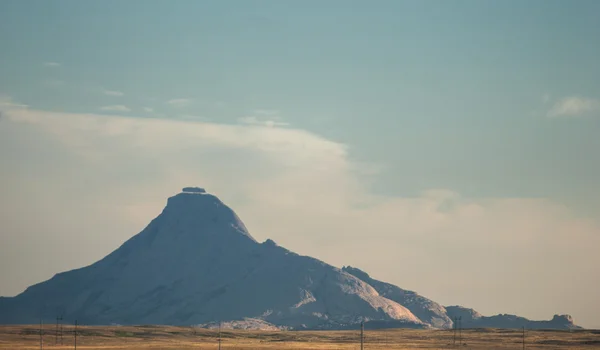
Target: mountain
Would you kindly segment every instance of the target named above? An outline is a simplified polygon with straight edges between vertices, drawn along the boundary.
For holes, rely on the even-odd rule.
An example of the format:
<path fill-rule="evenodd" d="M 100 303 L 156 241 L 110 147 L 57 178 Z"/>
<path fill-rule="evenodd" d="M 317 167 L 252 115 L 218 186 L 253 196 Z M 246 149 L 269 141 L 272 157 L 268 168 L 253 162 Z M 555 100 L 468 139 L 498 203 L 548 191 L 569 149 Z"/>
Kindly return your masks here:
<path fill-rule="evenodd" d="M 452 328 L 452 317 L 464 311 L 455 307 L 446 308 L 418 294 L 372 278 L 361 270 L 350 267 L 340 269 L 313 258 L 296 254 L 270 240 L 260 243 L 253 238 L 237 215 L 216 197 L 199 188 L 186 186 L 182 192 L 168 199 L 166 207 L 147 227 L 103 259 L 89 266 L 58 274 L 47 281 L 32 286 L 16 297 L 0 298 L 0 324 L 51 322 L 60 314 L 66 320 L 77 320 L 83 324 L 157 324 L 214 326 L 221 322 L 225 327 L 236 328 L 286 329 L 341 329 L 356 328 L 363 321 L 371 328 L 409 327 L 414 328 Z M 469 322 L 476 326 L 488 326 L 480 315 L 474 313 Z M 573 325 L 557 320 L 547 321 L 548 327 L 569 328 Z M 522 322 L 503 316 L 502 327 L 511 327 Z M 467 317 L 463 317 L 463 326 L 467 326 Z"/>
<path fill-rule="evenodd" d="M 0 302 L 0 323 L 36 323 L 41 318 L 51 321 L 57 314 L 87 324 L 162 324 L 185 325 L 204 324 L 215 321 L 239 321 L 249 318 L 286 328 L 341 328 L 364 320 L 393 321 L 413 327 L 426 327 L 423 323 L 405 307 L 378 294 L 372 286 L 350 274 L 316 259 L 295 254 L 269 240 L 259 243 L 252 237 L 236 214 L 216 197 L 198 188 L 185 188 L 182 192 L 170 198 L 161 214 L 143 230 L 106 257 L 90 266 L 56 275 L 48 281 L 32 286 L 15 298 L 3 298 Z"/>
<path fill-rule="evenodd" d="M 501 314 L 493 316 L 484 316 L 480 314 L 475 310 L 458 306 L 446 306 L 448 316 L 454 319 L 460 317 L 463 328 L 520 328 L 524 327 L 527 329 L 581 329 L 581 327 L 574 325 L 571 315 L 554 315 L 553 319 L 549 321 L 535 321 L 514 315 L 505 314 Z"/>

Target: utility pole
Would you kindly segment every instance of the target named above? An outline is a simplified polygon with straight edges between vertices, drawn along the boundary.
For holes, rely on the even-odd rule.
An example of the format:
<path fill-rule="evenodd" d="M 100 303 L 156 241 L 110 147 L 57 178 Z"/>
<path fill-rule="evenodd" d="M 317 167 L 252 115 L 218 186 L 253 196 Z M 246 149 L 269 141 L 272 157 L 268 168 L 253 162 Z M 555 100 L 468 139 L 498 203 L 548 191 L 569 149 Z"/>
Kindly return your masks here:
<path fill-rule="evenodd" d="M 459 316 L 458 320 L 459 332 L 459 346 L 462 346 L 462 316 Z"/>
<path fill-rule="evenodd" d="M 221 341 L 222 343 L 221 334 L 221 322 L 219 322 L 218 335 L 218 349 L 221 350 Z"/>
<path fill-rule="evenodd" d="M 40 336 L 40 349 L 43 349 L 43 322 L 41 318 L 40 320 L 40 328 L 39 332 Z"/>
<path fill-rule="evenodd" d="M 523 346 L 523 349 L 525 349 L 525 328 L 523 325 L 522 333 L 522 337 L 523 343 L 522 341 L 523 345 L 522 343 Z"/>
<path fill-rule="evenodd" d="M 456 345 L 456 339 L 457 323 L 457 317 L 454 317 L 453 322 L 453 345 Z"/>
<path fill-rule="evenodd" d="M 56 324 L 55 341 L 55 345 L 58 345 L 59 329 L 59 320 L 60 320 L 63 318 L 58 316 L 56 318 Z"/>
<path fill-rule="evenodd" d="M 61 322 L 60 323 L 60 337 L 61 347 L 63 344 L 63 325 L 62 323 L 63 317 L 61 314 L 60 318 Z"/>
<path fill-rule="evenodd" d="M 77 320 L 75 320 L 75 324 L 74 337 L 74 349 L 76 350 L 77 348 Z"/>
<path fill-rule="evenodd" d="M 361 347 L 359 348 L 362 350 L 364 350 L 364 321 L 361 322 L 361 326 L 360 343 Z"/>

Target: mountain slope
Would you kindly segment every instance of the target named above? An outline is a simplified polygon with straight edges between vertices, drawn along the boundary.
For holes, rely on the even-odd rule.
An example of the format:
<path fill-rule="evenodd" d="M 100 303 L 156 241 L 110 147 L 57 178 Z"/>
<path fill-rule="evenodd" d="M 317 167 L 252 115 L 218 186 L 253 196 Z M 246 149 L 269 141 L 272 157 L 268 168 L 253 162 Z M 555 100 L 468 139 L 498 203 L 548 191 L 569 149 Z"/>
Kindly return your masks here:
<path fill-rule="evenodd" d="M 447 315 L 446 310 L 443 306 L 412 291 L 402 289 L 394 285 L 373 279 L 365 272 L 347 265 L 343 270 L 351 274 L 372 286 L 380 295 L 396 302 L 406 307 L 416 316 L 424 322 L 429 324 L 434 327 L 439 328 L 451 328 L 453 324 L 451 318 Z"/>
<path fill-rule="evenodd" d="M 33 323 L 42 318 L 49 320 L 60 314 L 87 324 L 172 324 L 179 325 L 200 324 L 215 321 L 235 321 L 250 317 L 284 327 L 297 328 L 336 328 L 366 320 L 395 321 L 415 326 L 424 326 L 421 321 L 402 305 L 380 296 L 374 288 L 352 275 L 318 260 L 292 253 L 269 240 L 261 244 L 252 237 L 234 212 L 216 197 L 196 188 L 185 188 L 183 192 L 169 199 L 164 211 L 142 231 L 103 259 L 87 267 L 55 275 L 52 279 L 33 286 L 14 298 L 2 298 L 1 323 Z"/>

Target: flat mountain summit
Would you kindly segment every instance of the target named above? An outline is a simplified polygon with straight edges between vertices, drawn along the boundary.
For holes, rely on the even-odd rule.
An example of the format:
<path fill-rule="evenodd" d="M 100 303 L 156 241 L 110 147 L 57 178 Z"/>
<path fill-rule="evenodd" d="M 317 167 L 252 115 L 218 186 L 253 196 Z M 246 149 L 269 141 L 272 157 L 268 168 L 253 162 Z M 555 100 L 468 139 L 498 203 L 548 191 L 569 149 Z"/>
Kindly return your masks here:
<path fill-rule="evenodd" d="M 517 328 L 525 322 L 529 328 L 576 328 L 569 315 L 557 316 L 551 321 L 532 321 L 509 315 L 486 317 L 459 307 L 445 307 L 414 292 L 405 290 L 391 284 L 372 279 L 367 273 L 352 267 L 337 268 L 314 258 L 293 253 L 270 240 L 260 243 L 253 238 L 236 213 L 215 196 L 198 187 L 185 187 L 182 192 L 168 199 L 166 207 L 147 227 L 100 261 L 86 267 L 58 274 L 44 282 L 31 286 L 18 296 L 0 299 L 0 324 L 51 322 L 58 315 L 87 324 L 156 324 L 213 326 L 220 322 L 232 328 L 291 329 L 341 329 L 357 327 L 363 321 L 374 327 L 451 328 L 456 315 L 472 315 L 463 319 L 463 326 Z"/>

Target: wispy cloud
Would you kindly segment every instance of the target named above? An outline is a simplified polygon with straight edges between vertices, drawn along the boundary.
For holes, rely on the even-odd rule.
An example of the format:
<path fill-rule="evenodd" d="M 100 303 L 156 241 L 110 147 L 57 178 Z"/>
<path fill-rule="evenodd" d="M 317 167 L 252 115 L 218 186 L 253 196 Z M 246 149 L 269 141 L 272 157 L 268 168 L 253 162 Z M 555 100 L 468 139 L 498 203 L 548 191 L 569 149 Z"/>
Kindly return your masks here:
<path fill-rule="evenodd" d="M 177 108 L 188 106 L 191 102 L 191 100 L 190 99 L 182 98 L 177 98 L 169 100 L 166 103 L 174 107 L 179 107 Z"/>
<path fill-rule="evenodd" d="M 104 111 L 123 112 L 129 112 L 132 110 L 126 106 L 122 105 L 110 105 L 108 106 L 104 106 L 100 108 L 100 109 Z"/>
<path fill-rule="evenodd" d="M 12 97 L 5 95 L 0 94 L 0 121 L 4 119 L 5 119 L 6 113 L 10 113 L 11 111 L 18 110 L 26 109 L 30 106 L 27 105 L 15 102 Z"/>
<path fill-rule="evenodd" d="M 48 67 L 60 67 L 61 65 L 60 63 L 54 62 L 45 62 L 44 61 L 43 66 Z"/>
<path fill-rule="evenodd" d="M 142 109 L 146 112 L 150 113 L 154 112 L 154 109 L 149 107 L 145 107 Z"/>
<path fill-rule="evenodd" d="M 105 90 L 102 92 L 106 95 L 111 96 L 116 96 L 121 97 L 119 96 L 124 96 L 124 93 L 120 91 L 112 90 Z"/>
<path fill-rule="evenodd" d="M 0 111 L 3 110 L 21 109 L 30 107 L 28 105 L 15 102 L 13 98 L 9 96 L 5 95 L 0 95 Z"/>
<path fill-rule="evenodd" d="M 576 96 L 572 96 L 561 99 L 555 102 L 547 113 L 547 117 L 555 118 L 558 117 L 575 117 L 584 115 L 595 112 L 600 111 L 600 101 L 594 99 Z"/>
<path fill-rule="evenodd" d="M 259 125 L 269 127 L 276 127 L 285 126 L 289 125 L 289 123 L 283 122 L 277 120 L 269 119 L 259 119 L 258 117 L 254 116 L 244 116 L 246 117 L 239 118 L 238 121 L 240 123 L 250 125 Z"/>
<path fill-rule="evenodd" d="M 258 109 L 253 111 L 251 115 L 238 118 L 238 122 L 242 124 L 253 125 L 257 125 L 269 127 L 275 127 L 288 126 L 289 123 L 281 121 L 280 114 L 279 110 L 263 109 Z"/>

